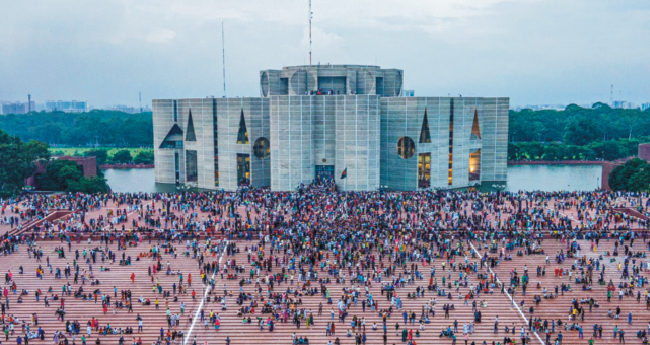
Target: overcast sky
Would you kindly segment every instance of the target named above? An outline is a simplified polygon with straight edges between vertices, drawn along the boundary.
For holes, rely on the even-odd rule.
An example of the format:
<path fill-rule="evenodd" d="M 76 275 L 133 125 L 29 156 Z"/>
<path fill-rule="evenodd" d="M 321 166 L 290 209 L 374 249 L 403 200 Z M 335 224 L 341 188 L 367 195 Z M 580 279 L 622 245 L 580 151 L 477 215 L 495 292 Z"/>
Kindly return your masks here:
<path fill-rule="evenodd" d="M 386 68 L 399 68 L 405 70 L 405 89 L 414 89 L 417 96 L 444 96 L 448 94 L 468 96 L 509 96 L 512 104 L 565 103 L 586 103 L 600 100 L 609 102 L 610 84 L 614 84 L 615 98 L 640 102 L 650 102 L 650 0 L 312 0 L 313 63 L 377 64 Z M 286 65 L 308 64 L 308 0 L 179 0 L 173 1 L 127 0 L 0 0 L 0 100 L 26 100 L 28 92 L 40 104 L 47 99 L 86 100 L 97 108 L 117 103 L 138 106 L 138 92 L 142 90 L 143 104 L 151 105 L 151 98 L 170 98 L 223 96 L 221 37 L 221 20 L 225 25 L 227 96 L 259 96 L 259 69 L 278 69 Z"/>

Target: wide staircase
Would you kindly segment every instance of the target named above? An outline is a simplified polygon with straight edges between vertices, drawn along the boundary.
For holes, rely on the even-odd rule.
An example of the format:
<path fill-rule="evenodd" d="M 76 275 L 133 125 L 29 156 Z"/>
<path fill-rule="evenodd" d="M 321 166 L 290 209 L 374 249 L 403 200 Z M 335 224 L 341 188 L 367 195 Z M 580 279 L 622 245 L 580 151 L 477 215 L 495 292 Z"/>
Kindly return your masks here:
<path fill-rule="evenodd" d="M 56 330 L 65 331 L 65 322 L 57 319 L 55 312 L 61 303 L 60 298 L 65 298 L 65 320 L 80 322 L 81 330 L 75 341 L 79 344 L 81 335 L 86 334 L 86 324 L 94 317 L 101 327 L 110 326 L 117 329 L 132 327 L 135 333 L 124 335 L 125 341 L 141 338 L 143 343 L 150 344 L 159 338 L 161 327 L 166 334 L 168 329 L 190 333 L 190 343 L 196 337 L 197 344 L 223 344 L 228 336 L 234 344 L 261 342 L 272 344 L 291 344 L 293 333 L 298 337 L 307 337 L 310 344 L 326 344 L 338 337 L 343 344 L 354 344 L 356 331 L 351 330 L 353 337 L 346 336 L 353 315 L 366 320 L 366 344 L 383 343 L 383 322 L 378 312 L 372 312 L 368 306 L 364 313 L 361 303 L 366 291 L 361 286 L 361 300 L 349 309 L 345 324 L 338 320 L 337 300 L 342 295 L 341 288 L 352 286 L 348 279 L 345 284 L 330 283 L 326 285 L 330 291 L 333 302 L 331 306 L 321 294 L 300 297 L 303 303 L 295 307 L 313 312 L 315 324 L 308 329 L 303 321 L 299 329 L 291 322 L 276 322 L 274 332 L 265 326 L 262 332 L 258 325 L 257 316 L 266 321 L 270 314 L 261 314 L 261 308 L 256 308 L 255 314 L 248 314 L 253 322 L 244 324 L 237 314 L 240 307 L 235 301 L 239 291 L 239 280 L 222 279 L 220 274 L 215 275 L 215 289 L 203 306 L 206 318 L 211 310 L 219 313 L 221 325 L 217 332 L 211 324 L 207 329 L 201 319 L 191 328 L 194 314 L 198 309 L 204 292 L 197 260 L 182 255 L 186 250 L 186 243 L 172 245 L 180 250 L 177 257 L 162 253 L 161 262 L 164 270 L 153 275 L 153 284 L 147 269 L 156 262 L 152 257 L 143 257 L 137 260 L 141 253 L 149 253 L 150 244 L 146 241 L 118 252 L 116 244 L 109 244 L 108 249 L 116 253 L 116 262 L 109 261 L 107 255 L 103 263 L 99 252 L 96 262 L 87 263 L 83 256 L 84 249 L 103 248 L 97 241 L 72 243 L 70 252 L 67 244 L 56 241 L 39 241 L 36 247 L 43 249 L 44 255 L 41 262 L 28 256 L 26 245 L 21 245 L 18 252 L 2 258 L 3 268 L 12 272 L 18 294 L 9 293 L 10 308 L 5 312 L 18 320 L 17 331 L 24 320 L 28 325 L 32 313 L 36 313 L 39 321 L 38 326 L 30 325 L 30 332 L 42 327 L 45 332 L 45 341 L 50 342 Z M 431 266 L 419 266 L 426 278 L 396 289 L 403 302 L 403 310 L 394 310 L 387 322 L 387 344 L 401 343 L 401 331 L 405 328 L 414 332 L 419 329 L 418 321 L 425 305 L 432 299 L 436 298 L 435 315 L 414 340 L 419 344 L 452 343 L 451 337 L 439 337 L 440 332 L 458 321 L 457 342 L 463 343 L 462 327 L 475 319 L 470 299 L 466 306 L 463 299 L 458 299 L 458 292 L 462 297 L 479 282 L 475 274 L 470 274 L 468 287 L 445 288 L 445 292 L 451 292 L 452 300 L 427 290 L 423 297 L 408 299 L 407 294 L 420 286 L 426 289 Z M 469 342 L 502 341 L 505 336 L 517 339 L 519 330 L 524 323 L 506 296 L 496 292 L 477 296 L 475 300 L 486 301 L 489 307 L 481 309 L 483 323 L 474 323 L 474 332 L 469 335 Z M 168 299 L 152 289 L 158 282 L 164 291 L 172 291 L 172 284 L 179 286 L 179 275 L 165 275 L 167 262 L 173 272 L 182 271 L 185 286 L 191 272 L 193 285 L 187 288 L 188 294 L 172 294 Z M 62 287 L 69 282 L 74 290 L 83 285 L 84 293 L 91 293 L 98 288 L 98 302 L 62 295 Z M 236 247 L 241 251 L 233 256 L 223 255 L 221 266 L 228 260 L 236 260 L 237 265 L 246 264 L 246 273 L 250 269 L 245 248 L 257 242 L 239 242 Z M 89 274 L 91 265 L 95 279 L 99 279 L 99 285 L 91 285 L 89 281 L 73 284 L 75 259 L 80 268 L 80 273 Z M 126 308 L 113 310 L 116 301 L 121 300 L 121 290 L 131 290 L 134 311 L 130 314 Z M 373 282 L 369 289 L 378 303 L 378 309 L 388 308 L 391 304 L 381 292 L 381 283 Z M 166 303 L 173 314 L 180 313 L 180 303 L 187 304 L 178 327 L 169 327 L 166 316 Z M 87 343 L 98 338 L 103 342 L 118 343 L 119 335 L 101 335 L 93 328 Z M 226 299 L 227 310 L 222 310 L 220 302 L 215 302 L 215 296 L 222 296 L 224 283 L 233 296 Z M 442 269 L 443 258 L 434 261 L 437 283 L 450 274 Z M 336 334 L 331 336 L 325 336 L 326 323 L 331 322 L 331 309 L 335 310 Z M 262 306 L 255 283 L 243 285 L 243 291 L 252 294 Z M 404 324 L 403 311 L 414 311 L 417 316 L 415 324 Z M 294 284 L 275 285 L 274 292 L 283 292 L 289 287 L 296 288 L 299 284 L 295 273 Z M 111 304 L 106 315 L 102 310 L 101 293 L 111 297 Z M 454 304 L 454 308 L 446 320 L 441 306 L 446 303 Z M 517 335 L 504 334 L 505 325 L 517 327 Z M 21 304 L 15 303 L 22 288 L 28 291 Z M 123 255 L 132 259 L 132 265 L 119 265 Z M 143 332 L 138 332 L 137 314 L 143 319 Z M 37 267 L 42 267 L 45 272 L 42 279 L 36 278 Z M 67 265 L 71 267 L 73 275 L 66 278 L 63 272 Z M 151 300 L 151 305 L 143 305 L 137 301 L 140 297 Z M 495 333 L 493 324 L 498 314 L 500 331 Z M 55 249 L 64 247 L 65 258 L 60 258 Z M 38 303 L 35 298 L 34 293 L 39 288 L 43 293 Z M 207 262 L 220 260 L 220 254 L 206 258 Z M 57 267 L 62 271 L 62 279 L 54 278 Z M 452 281 L 457 280 L 458 272 L 451 271 Z M 323 303 L 323 314 L 318 316 L 319 303 Z M 48 296 L 50 307 L 45 307 L 44 296 Z M 156 296 L 159 300 L 159 310 L 154 307 Z M 327 277 L 327 271 L 318 273 L 320 277 Z M 400 325 L 399 332 L 394 331 L 396 322 Z M 131 282 L 131 273 L 135 273 L 135 283 Z M 192 290 L 196 290 L 196 299 L 192 300 Z M 52 274 L 47 264 L 47 256 L 52 267 Z M 78 260 L 74 254 L 77 249 L 80 255 Z M 377 324 L 377 331 L 372 330 L 372 324 Z M 281 269 L 274 265 L 273 273 Z M 21 265 L 25 273 L 19 275 Z M 58 295 L 59 300 L 53 300 L 53 295 Z M 42 343 L 38 338 L 31 342 Z M 390 264 L 385 257 L 384 265 Z M 110 268 L 101 272 L 101 267 Z M 267 286 L 262 285 L 264 294 Z"/>
<path fill-rule="evenodd" d="M 645 288 L 638 287 L 634 288 L 634 296 L 623 296 L 620 301 L 618 283 L 630 280 L 621 278 L 622 270 L 618 270 L 618 264 L 624 265 L 624 256 L 605 256 L 607 252 L 612 253 L 614 249 L 614 240 L 601 240 L 595 252 L 591 247 L 591 240 L 577 240 L 581 248 L 580 256 L 595 260 L 602 256 L 600 268 L 606 267 L 604 277 L 606 283 L 613 282 L 615 290 L 611 292 L 611 300 L 607 302 L 607 284 L 603 285 L 597 284 L 601 270 L 596 271 L 595 266 L 592 276 L 591 290 L 582 290 L 583 283 L 576 283 L 576 278 L 581 277 L 581 269 L 588 270 L 577 262 L 575 258 L 568 258 L 561 263 L 557 263 L 556 256 L 562 250 L 566 256 L 568 243 L 546 238 L 542 243 L 543 254 L 517 256 L 517 252 L 524 249 L 519 247 L 505 253 L 512 255 L 513 260 L 500 260 L 498 265 L 492 269 L 503 283 L 509 288 L 511 275 L 516 271 L 520 280 L 527 268 L 530 280 L 524 297 L 520 284 L 513 297 L 527 318 L 548 320 L 548 328 L 552 331 L 552 320 L 556 322 L 555 330 L 550 338 L 553 344 L 561 331 L 564 344 L 586 344 L 593 335 L 595 324 L 603 327 L 602 339 L 593 338 L 596 343 L 618 343 L 618 338 L 613 338 L 614 326 L 625 332 L 626 343 L 642 343 L 636 336 L 638 331 L 647 329 L 650 322 L 650 316 L 645 303 Z M 585 311 L 584 321 L 579 317 L 569 320 L 574 298 Z M 579 302 L 592 298 L 600 305 L 589 310 L 589 304 Z M 608 310 L 615 314 L 617 305 L 621 310 L 619 319 L 608 318 Z M 645 244 L 639 240 L 634 244 L 633 251 L 644 251 Z M 486 253 L 485 243 L 473 242 L 480 254 Z M 566 326 L 580 324 L 583 329 L 583 338 L 579 338 L 579 331 Z M 555 294 L 555 287 L 559 287 L 557 297 L 551 299 L 543 297 L 545 287 L 547 295 Z M 545 268 L 545 273 L 542 277 L 537 275 L 537 266 Z M 501 252 L 501 242 L 497 253 L 487 253 L 493 258 Z M 562 291 L 562 283 L 571 287 L 570 291 Z M 636 265 L 646 261 L 646 258 L 636 258 Z M 547 341 L 543 330 L 538 333 L 542 340 Z M 640 274 L 644 277 L 650 276 L 649 272 L 641 270 Z M 556 269 L 563 270 L 564 274 L 556 276 Z M 632 312 L 632 324 L 628 323 L 628 315 Z M 640 290 L 642 298 L 637 303 L 637 294 Z M 535 301 L 535 296 L 542 298 L 538 305 Z M 563 326 L 558 326 L 558 320 L 562 320 Z M 532 315 L 529 309 L 533 306 Z M 548 254 L 549 262 L 545 262 Z M 619 255 L 622 250 L 619 245 Z M 629 240 L 624 243 L 629 245 Z"/>

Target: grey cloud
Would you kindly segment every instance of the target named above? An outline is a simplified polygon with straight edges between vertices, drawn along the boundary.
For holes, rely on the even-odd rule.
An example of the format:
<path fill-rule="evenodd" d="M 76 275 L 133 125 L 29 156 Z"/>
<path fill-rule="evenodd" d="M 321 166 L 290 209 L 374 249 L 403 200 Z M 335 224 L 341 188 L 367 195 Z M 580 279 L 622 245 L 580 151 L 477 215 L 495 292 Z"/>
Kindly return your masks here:
<path fill-rule="evenodd" d="M 312 0 L 314 15 L 313 41 L 314 63 L 365 63 L 405 69 L 407 88 L 416 89 L 416 95 L 441 95 L 452 94 L 498 96 L 512 96 L 512 104 L 585 102 L 608 99 L 610 82 L 623 90 L 622 97 L 636 102 L 650 101 L 647 57 L 650 51 L 646 43 L 650 28 L 647 20 L 650 4 L 646 1 L 574 0 L 503 1 L 499 0 L 374 1 Z M 4 16 L 0 24 L 0 94 L 2 100 L 24 99 L 29 92 L 39 102 L 49 99 L 85 99 L 96 106 L 117 103 L 137 104 L 137 93 L 142 90 L 143 98 L 220 96 L 222 92 L 220 20 L 225 19 L 228 95 L 258 95 L 259 70 L 308 62 L 307 25 L 307 0 L 267 1 L 124 1 L 42 0 L 33 2 L 3 1 L 0 10 L 17 15 Z"/>

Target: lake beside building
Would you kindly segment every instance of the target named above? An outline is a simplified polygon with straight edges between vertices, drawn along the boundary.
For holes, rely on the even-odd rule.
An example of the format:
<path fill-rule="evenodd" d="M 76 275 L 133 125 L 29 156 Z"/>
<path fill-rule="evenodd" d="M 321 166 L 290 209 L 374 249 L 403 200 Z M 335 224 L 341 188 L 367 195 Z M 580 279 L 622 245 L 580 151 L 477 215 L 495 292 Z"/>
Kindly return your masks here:
<path fill-rule="evenodd" d="M 506 190 L 511 191 L 525 190 L 530 191 L 534 190 L 551 191 L 562 190 L 577 191 L 593 190 L 600 186 L 600 182 L 602 167 L 598 165 L 514 165 L 508 167 L 508 181 Z M 104 173 L 110 187 L 116 192 L 171 192 L 176 190 L 174 185 L 154 183 L 154 169 L 106 169 Z"/>

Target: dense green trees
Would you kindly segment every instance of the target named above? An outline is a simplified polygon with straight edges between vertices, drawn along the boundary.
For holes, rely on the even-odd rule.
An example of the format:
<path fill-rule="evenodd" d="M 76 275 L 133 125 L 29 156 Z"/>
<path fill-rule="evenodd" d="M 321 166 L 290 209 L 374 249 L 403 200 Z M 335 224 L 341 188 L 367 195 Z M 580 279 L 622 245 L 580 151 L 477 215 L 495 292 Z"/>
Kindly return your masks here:
<path fill-rule="evenodd" d="M 650 109 L 643 112 L 637 109 L 613 109 L 603 103 L 595 103 L 591 109 L 582 108 L 574 104 L 568 105 L 565 111 L 546 110 L 534 111 L 527 109 L 519 111 L 510 111 L 509 118 L 509 142 L 562 142 L 575 145 L 586 145 L 596 140 L 631 139 L 650 135 Z"/>
<path fill-rule="evenodd" d="M 139 164 L 153 164 L 154 162 L 154 156 L 153 151 L 149 150 L 145 151 L 141 151 L 136 155 L 134 159 L 134 163 Z"/>
<path fill-rule="evenodd" d="M 153 143 L 153 136 L 152 113 L 130 114 L 115 111 L 93 110 L 87 113 L 73 114 L 60 112 L 44 113 L 32 113 L 20 115 L 8 115 L 0 116 L 0 129 L 17 136 L 24 141 L 36 140 L 51 144 L 60 144 L 76 146 L 86 146 L 90 144 L 97 144 L 106 146 L 129 147 L 151 147 Z"/>
<path fill-rule="evenodd" d="M 616 167 L 610 174 L 609 179 L 609 187 L 616 191 L 623 190 L 637 192 L 650 191 L 650 164 L 643 160 L 636 158 Z"/>
<path fill-rule="evenodd" d="M 133 160 L 132 156 L 129 150 L 124 149 L 117 152 L 113 155 L 113 160 L 115 163 L 119 163 L 124 164 L 131 163 Z"/>
<path fill-rule="evenodd" d="M 574 104 L 568 105 L 565 111 L 544 110 L 540 111 L 533 111 L 528 109 L 510 112 L 508 158 L 512 160 L 586 160 L 597 159 L 612 160 L 628 157 L 637 154 L 639 143 L 650 142 L 650 111 L 612 109 L 605 103 L 595 103 L 591 109 L 582 108 Z"/>
<path fill-rule="evenodd" d="M 78 181 L 69 181 L 66 191 L 73 192 L 80 192 L 89 194 L 92 193 L 107 193 L 109 188 L 104 178 L 98 176 L 90 179 L 84 178 Z"/>
<path fill-rule="evenodd" d="M 631 156 L 637 155 L 638 151 L 638 145 L 641 143 L 650 143 L 650 137 L 641 137 L 630 140 L 626 139 L 601 141 L 597 141 L 581 146 L 563 143 L 552 142 L 550 143 L 528 142 L 508 143 L 508 160 L 593 160 L 597 159 L 602 160 L 614 160 Z"/>
<path fill-rule="evenodd" d="M 50 157 L 47 149 L 47 145 L 32 141 L 24 143 L 17 137 L 0 130 L 0 197 L 6 198 L 16 194 L 23 188 L 25 179 L 32 174 L 34 167 L 33 161 L 40 159 L 46 160 Z"/>
<path fill-rule="evenodd" d="M 46 163 L 46 172 L 37 176 L 37 183 L 40 190 L 53 191 L 81 192 L 86 193 L 104 193 L 108 191 L 108 186 L 102 175 L 88 179 L 83 176 L 82 168 L 73 161 L 61 160 L 54 159 Z"/>
<path fill-rule="evenodd" d="M 17 137 L 0 130 L 0 197 L 5 198 L 14 196 L 22 190 L 26 178 L 33 174 L 35 167 L 34 161 L 40 160 L 45 166 L 46 172 L 37 176 L 37 182 L 41 190 L 56 191 L 83 192 L 87 193 L 94 192 L 108 192 L 108 186 L 100 171 L 98 177 L 86 179 L 80 167 L 75 162 L 62 160 L 49 160 L 50 156 L 47 144 L 35 141 L 24 143 Z"/>
<path fill-rule="evenodd" d="M 64 160 L 53 160 L 47 163 L 45 173 L 41 174 L 37 176 L 37 183 L 40 187 L 40 189 L 48 191 L 65 191 L 71 181 L 80 181 L 83 177 L 83 171 L 75 162 Z"/>
<path fill-rule="evenodd" d="M 125 149 L 121 149 L 109 156 L 109 150 L 102 148 L 98 148 L 96 149 L 91 149 L 83 152 L 83 156 L 88 157 L 95 156 L 99 165 L 117 163 L 124 164 L 132 162 L 136 164 L 154 164 L 154 156 L 153 149 L 148 149 L 136 150 L 137 154 L 133 158 L 133 150 Z M 66 155 L 60 150 L 58 151 L 53 151 L 55 156 L 59 151 L 61 155 Z"/>

